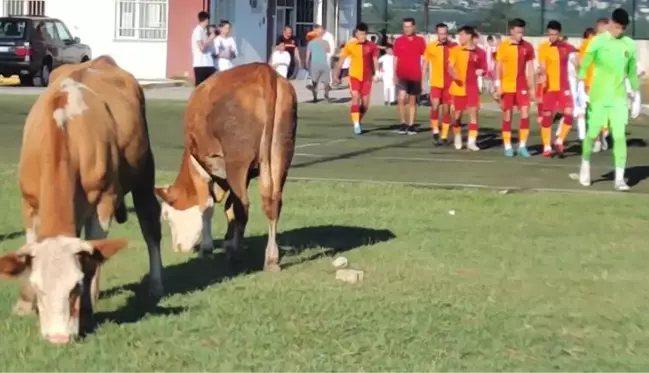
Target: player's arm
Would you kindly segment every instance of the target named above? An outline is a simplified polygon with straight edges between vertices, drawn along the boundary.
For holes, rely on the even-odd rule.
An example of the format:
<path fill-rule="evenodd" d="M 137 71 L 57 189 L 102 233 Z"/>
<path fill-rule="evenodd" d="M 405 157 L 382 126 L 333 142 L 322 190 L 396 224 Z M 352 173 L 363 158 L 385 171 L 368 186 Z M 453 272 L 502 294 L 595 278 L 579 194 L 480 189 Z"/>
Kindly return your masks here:
<path fill-rule="evenodd" d="M 478 57 L 479 55 L 478 64 L 478 68 L 475 73 L 479 76 L 484 76 L 484 75 L 488 68 L 487 63 L 487 58 L 486 51 L 481 49 L 478 49 Z"/>
<path fill-rule="evenodd" d="M 457 71 L 456 70 L 456 65 L 458 61 L 457 57 L 457 53 L 454 53 L 454 49 L 452 49 L 449 55 L 448 62 L 448 73 L 452 80 L 457 84 L 461 86 L 462 84 L 460 77 Z"/>
<path fill-rule="evenodd" d="M 311 58 L 310 43 L 311 43 L 310 41 L 308 45 L 307 43 L 306 53 L 305 56 L 305 60 L 306 66 L 309 66 L 310 58 Z"/>
<path fill-rule="evenodd" d="M 526 75 L 528 83 L 528 86 L 530 90 L 530 95 L 533 99 L 535 95 L 536 79 L 536 73 L 534 63 L 535 58 L 533 46 L 532 48 L 530 45 L 529 50 L 528 59 L 526 63 Z"/>
<path fill-rule="evenodd" d="M 373 49 L 372 53 L 372 57 L 373 61 L 375 75 L 378 74 L 379 70 L 379 51 L 378 47 L 375 46 Z"/>
<path fill-rule="evenodd" d="M 639 91 L 639 85 L 637 65 L 637 58 L 635 49 L 635 45 L 633 45 L 627 63 L 626 70 L 626 74 L 632 89 L 635 92 Z"/>
<path fill-rule="evenodd" d="M 432 59 L 431 55 L 432 53 L 431 49 L 431 45 L 428 45 L 425 50 L 423 54 L 423 59 L 421 68 L 422 76 L 422 80 L 423 78 L 424 80 L 427 75 L 429 68 L 430 60 Z"/>
<path fill-rule="evenodd" d="M 503 57 L 502 44 L 497 47 L 496 52 L 494 64 L 494 94 L 502 93 L 501 84 L 501 77 L 503 76 L 502 72 L 503 66 Z"/>
<path fill-rule="evenodd" d="M 343 65 L 346 58 L 350 56 L 350 52 L 349 48 L 347 44 L 345 44 L 345 46 L 341 49 L 340 54 L 338 60 L 335 65 L 334 70 L 332 74 L 333 81 L 336 83 L 339 82 L 340 71 L 342 66 Z"/>
<path fill-rule="evenodd" d="M 399 61 L 399 55 L 401 54 L 400 49 L 400 44 L 398 40 L 399 39 L 397 39 L 394 44 L 393 49 L 393 56 L 394 54 L 393 63 L 393 79 L 395 84 L 397 80 L 397 68 Z"/>

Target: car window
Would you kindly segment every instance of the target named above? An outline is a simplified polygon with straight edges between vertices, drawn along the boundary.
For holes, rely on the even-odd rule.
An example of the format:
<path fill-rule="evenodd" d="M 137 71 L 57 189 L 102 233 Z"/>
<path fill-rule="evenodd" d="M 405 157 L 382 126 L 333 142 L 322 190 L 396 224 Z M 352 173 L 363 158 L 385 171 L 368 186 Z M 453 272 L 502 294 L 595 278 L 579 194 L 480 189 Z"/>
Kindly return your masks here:
<path fill-rule="evenodd" d="M 55 21 L 56 29 L 57 33 L 61 40 L 72 40 L 73 38 L 70 34 L 66 27 L 62 22 L 58 21 L 56 23 Z"/>
<path fill-rule="evenodd" d="M 55 26 L 53 22 L 45 22 L 43 28 L 42 26 L 43 36 L 46 40 L 60 40 L 56 31 Z"/>
<path fill-rule="evenodd" d="M 21 20 L 9 19 L 2 19 L 0 22 L 0 39 L 20 39 L 24 37 L 25 33 L 26 26 L 26 22 Z"/>

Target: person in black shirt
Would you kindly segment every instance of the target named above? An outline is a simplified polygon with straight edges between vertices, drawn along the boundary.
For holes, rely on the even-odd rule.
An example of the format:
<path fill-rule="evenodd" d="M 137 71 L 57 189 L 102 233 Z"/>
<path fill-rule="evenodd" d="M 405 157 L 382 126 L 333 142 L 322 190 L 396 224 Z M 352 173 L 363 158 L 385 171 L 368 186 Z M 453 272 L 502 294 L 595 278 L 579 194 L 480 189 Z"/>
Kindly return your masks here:
<path fill-rule="evenodd" d="M 286 51 L 291 55 L 291 61 L 288 70 L 287 78 L 292 79 L 297 69 L 302 65 L 295 37 L 293 34 L 293 27 L 286 25 L 283 32 L 277 39 L 276 44 L 283 43 Z"/>

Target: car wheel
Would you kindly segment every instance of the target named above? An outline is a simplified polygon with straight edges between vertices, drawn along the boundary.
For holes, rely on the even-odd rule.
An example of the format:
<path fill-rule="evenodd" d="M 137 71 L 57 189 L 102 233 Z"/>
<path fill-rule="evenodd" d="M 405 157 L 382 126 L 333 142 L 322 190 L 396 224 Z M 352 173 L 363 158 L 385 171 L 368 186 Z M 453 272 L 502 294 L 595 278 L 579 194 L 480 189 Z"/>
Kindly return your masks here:
<path fill-rule="evenodd" d="M 51 71 L 51 68 L 48 63 L 44 63 L 41 68 L 40 75 L 40 82 L 33 84 L 38 86 L 47 87 L 49 83 Z"/>

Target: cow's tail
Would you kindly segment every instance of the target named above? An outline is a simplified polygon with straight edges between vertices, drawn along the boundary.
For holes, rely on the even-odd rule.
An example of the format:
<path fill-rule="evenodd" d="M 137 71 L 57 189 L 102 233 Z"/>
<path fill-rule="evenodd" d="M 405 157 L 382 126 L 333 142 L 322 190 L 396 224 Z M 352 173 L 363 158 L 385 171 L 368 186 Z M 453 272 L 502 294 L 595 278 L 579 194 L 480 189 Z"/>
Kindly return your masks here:
<path fill-rule="evenodd" d="M 274 114 L 272 139 L 270 157 L 271 178 L 273 187 L 272 192 L 274 198 L 281 198 L 282 189 L 288 174 L 288 170 L 291 164 L 294 153 L 297 124 L 297 98 L 295 90 L 291 82 L 282 77 L 277 76 L 276 95 Z"/>
<path fill-rule="evenodd" d="M 68 92 L 56 91 L 52 96 L 47 98 L 46 109 L 41 113 L 43 122 L 40 149 L 40 167 L 41 175 L 40 180 L 39 213 L 41 217 L 41 226 L 39 232 L 39 237 L 50 237 L 60 235 L 67 235 L 76 236 L 74 209 L 74 196 L 76 181 L 72 167 L 68 134 L 68 127 L 65 121 L 65 112 L 68 102 Z"/>

